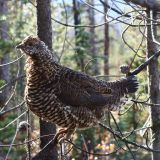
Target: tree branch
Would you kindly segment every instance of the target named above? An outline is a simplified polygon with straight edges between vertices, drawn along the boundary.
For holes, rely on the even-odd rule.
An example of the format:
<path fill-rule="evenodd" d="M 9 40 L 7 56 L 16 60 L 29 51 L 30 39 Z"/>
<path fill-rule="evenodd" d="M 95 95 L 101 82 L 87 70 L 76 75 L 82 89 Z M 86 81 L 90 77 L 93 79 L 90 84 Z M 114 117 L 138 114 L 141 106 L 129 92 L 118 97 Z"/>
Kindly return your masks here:
<path fill-rule="evenodd" d="M 140 5 L 142 7 L 143 7 L 153 10 L 160 11 L 160 1 L 158 0 L 123 0 L 127 2 L 132 2 L 133 4 Z"/>
<path fill-rule="evenodd" d="M 128 73 L 128 75 L 126 76 L 137 75 L 139 73 L 148 66 L 149 63 L 160 55 L 160 50 L 153 55 L 147 60 L 138 67 L 133 71 Z"/>

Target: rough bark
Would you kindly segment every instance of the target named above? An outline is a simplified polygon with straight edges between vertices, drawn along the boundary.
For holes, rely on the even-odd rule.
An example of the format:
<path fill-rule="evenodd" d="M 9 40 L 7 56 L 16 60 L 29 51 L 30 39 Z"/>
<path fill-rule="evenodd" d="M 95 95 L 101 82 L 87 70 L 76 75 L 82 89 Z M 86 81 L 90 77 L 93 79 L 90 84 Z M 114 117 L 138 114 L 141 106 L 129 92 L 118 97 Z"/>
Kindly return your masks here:
<path fill-rule="evenodd" d="M 51 16 L 51 11 L 50 0 L 37 0 L 37 33 L 39 38 L 46 43 L 46 44 L 52 51 L 52 35 Z M 33 158 L 33 160 L 57 160 L 57 153 L 56 146 L 53 144 L 55 143 L 50 143 L 50 144 Z M 51 134 L 55 134 L 56 132 L 56 127 L 54 124 L 47 122 L 44 121 L 40 119 L 40 136 Z M 40 141 L 40 148 L 42 149 L 49 141 L 53 139 L 53 136 L 48 136 L 50 137 L 41 138 Z"/>
<path fill-rule="evenodd" d="M 148 85 L 149 90 L 149 94 L 151 103 L 158 104 L 160 104 L 160 94 L 159 85 L 160 81 L 159 78 L 158 63 L 158 59 L 154 59 L 153 62 L 152 60 L 148 66 L 149 82 L 149 87 Z M 151 107 L 150 109 L 152 128 L 152 134 L 154 139 L 153 144 L 152 146 L 154 150 L 159 150 L 160 148 L 160 106 L 158 107 Z M 153 27 L 153 31 L 150 25 L 147 28 L 147 40 L 148 58 L 153 55 L 157 51 L 156 44 L 151 41 L 152 39 L 152 31 L 155 36 L 157 35 L 156 26 Z M 160 159 L 160 153 L 153 152 L 152 155 L 152 160 L 156 160 Z M 153 19 L 157 20 L 156 19 L 156 12 L 150 14 L 150 12 L 148 9 L 147 13 L 147 17 L 150 18 L 150 15 L 153 14 Z M 147 23 L 151 23 L 149 19 Z"/>
<path fill-rule="evenodd" d="M 90 36 L 90 51 L 92 55 L 93 60 L 94 58 L 93 64 L 93 68 L 92 66 L 93 73 L 94 75 L 98 75 L 99 73 L 98 62 L 96 58 L 96 52 L 97 54 L 96 48 L 95 37 L 96 37 L 95 33 L 95 29 L 96 28 L 93 27 L 89 28 Z M 95 23 L 95 19 L 94 15 L 95 17 L 94 9 L 90 7 L 88 7 L 88 11 L 89 25 L 93 25 L 94 27 Z M 94 0 L 88 0 L 88 3 L 93 6 L 94 6 Z"/>
<path fill-rule="evenodd" d="M 105 56 L 104 63 L 104 73 L 105 75 L 109 75 L 109 27 L 108 23 L 105 23 L 104 28 L 104 58 Z M 108 10 L 109 9 L 105 6 L 107 5 L 104 5 L 104 12 L 106 15 L 104 17 L 104 21 L 107 22 L 107 14 L 106 14 Z M 103 1 L 106 3 L 104 4 L 108 4 L 108 0 Z"/>
<path fill-rule="evenodd" d="M 6 21 L 7 20 L 2 20 L 4 21 L 0 21 L 0 41 L 2 41 L 6 43 L 7 43 L 7 40 L 9 40 L 8 31 L 8 25 Z M 2 84 L 4 84 L 8 82 L 9 82 L 10 78 L 9 73 L 9 65 L 5 65 L 7 66 L 0 67 L 0 80 Z M 2 50 L 3 51 L 0 56 L 0 64 L 4 64 L 9 62 L 9 54 L 6 47 L 2 46 L 0 46 L 5 48 L 2 48 Z M 7 3 L 9 2 L 2 0 L 0 0 L 0 17 L 8 15 L 7 14 L 8 10 Z M 8 87 L 1 93 L 0 94 L 0 108 L 3 107 L 7 99 L 9 93 L 9 89 Z"/>
<path fill-rule="evenodd" d="M 19 89 L 18 92 L 19 90 L 19 95 L 22 97 L 24 97 L 24 93 L 25 83 L 22 79 L 20 82 L 19 80 L 18 86 L 19 84 Z M 19 75 L 23 75 L 24 73 L 24 59 L 21 59 L 19 63 Z M 20 12 L 18 20 L 20 22 L 24 21 L 23 20 L 23 11 L 24 7 L 23 9 L 23 4 L 21 1 L 20 7 L 20 11 L 18 12 Z M 22 37 L 21 34 L 22 36 L 22 32 L 21 31 L 23 27 L 23 25 L 19 25 L 21 26 L 17 27 L 17 31 L 16 35 L 20 37 Z"/>
<path fill-rule="evenodd" d="M 127 2 L 131 2 L 135 4 L 140 5 L 142 7 L 143 7 L 154 10 L 159 11 L 160 11 L 160 0 L 124 0 Z"/>

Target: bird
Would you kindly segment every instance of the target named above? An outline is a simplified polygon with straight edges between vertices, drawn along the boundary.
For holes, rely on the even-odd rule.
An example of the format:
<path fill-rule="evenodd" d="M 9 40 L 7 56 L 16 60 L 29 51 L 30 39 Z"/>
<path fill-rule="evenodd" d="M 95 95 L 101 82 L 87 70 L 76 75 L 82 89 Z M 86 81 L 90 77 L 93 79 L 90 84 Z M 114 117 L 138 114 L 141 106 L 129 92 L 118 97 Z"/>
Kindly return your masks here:
<path fill-rule="evenodd" d="M 73 70 L 67 67 L 61 65 L 56 61 L 52 51 L 48 49 L 48 46 L 36 36 L 30 35 L 24 39 L 21 43 L 16 46 L 16 48 L 22 51 L 27 57 L 25 65 L 26 75 L 25 100 L 29 108 L 34 114 L 38 116 L 44 120 L 51 122 L 57 125 L 63 129 L 58 132 L 56 137 L 61 137 L 62 133 L 65 138 L 70 138 L 74 133 L 77 129 L 83 129 L 98 126 L 105 113 L 111 111 L 118 110 L 124 103 L 126 95 L 131 93 L 135 93 L 138 89 L 139 84 L 137 78 L 134 76 L 129 76 L 123 77 L 118 80 L 110 81 L 100 80 L 93 77 L 84 73 Z"/>

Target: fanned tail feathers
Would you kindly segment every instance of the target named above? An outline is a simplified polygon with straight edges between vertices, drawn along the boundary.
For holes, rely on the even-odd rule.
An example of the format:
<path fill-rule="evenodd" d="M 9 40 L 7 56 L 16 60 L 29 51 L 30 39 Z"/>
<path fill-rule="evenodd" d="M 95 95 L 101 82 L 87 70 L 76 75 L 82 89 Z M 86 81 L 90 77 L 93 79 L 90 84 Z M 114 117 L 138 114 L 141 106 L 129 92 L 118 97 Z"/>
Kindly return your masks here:
<path fill-rule="evenodd" d="M 128 102 L 128 98 L 127 94 L 134 93 L 138 90 L 139 83 L 138 82 L 136 77 L 134 76 L 131 76 L 123 78 L 118 81 L 114 83 L 110 83 L 112 89 L 113 87 L 115 91 L 115 95 L 112 98 L 112 103 L 109 107 L 109 110 L 119 110 L 122 105 L 126 104 L 127 100 Z"/>
<path fill-rule="evenodd" d="M 126 80 L 125 85 L 124 84 L 125 90 L 126 88 L 125 94 L 134 93 L 138 90 L 139 83 L 138 82 L 136 77 L 134 76 L 130 76 L 123 79 Z"/>

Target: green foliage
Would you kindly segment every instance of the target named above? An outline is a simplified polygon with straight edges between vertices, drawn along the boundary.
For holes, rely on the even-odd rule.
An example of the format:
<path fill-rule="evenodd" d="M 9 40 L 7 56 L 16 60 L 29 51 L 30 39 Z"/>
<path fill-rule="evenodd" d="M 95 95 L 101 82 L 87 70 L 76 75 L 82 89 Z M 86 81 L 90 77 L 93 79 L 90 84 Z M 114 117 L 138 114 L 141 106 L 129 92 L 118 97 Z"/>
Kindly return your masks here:
<path fill-rule="evenodd" d="M 0 53 L 0 57 L 1 59 L 4 55 L 5 54 L 11 51 L 11 47 L 13 46 L 13 42 L 10 40 L 6 40 L 0 39 L 0 48 L 3 48 L 3 51 L 2 49 Z"/>
<path fill-rule="evenodd" d="M 3 23 L 1 22 L 6 21 L 7 17 L 6 15 L 0 15 L 0 23 Z"/>
<path fill-rule="evenodd" d="M 21 0 L 22 3 L 25 4 L 29 3 L 29 0 Z"/>
<path fill-rule="evenodd" d="M 5 80 L 0 79 L 0 87 L 1 87 L 5 84 Z"/>
<path fill-rule="evenodd" d="M 94 150 L 96 142 L 95 133 L 95 129 L 93 128 L 89 128 L 91 129 L 79 130 L 78 130 L 76 134 L 77 136 L 77 137 L 74 143 L 78 146 L 82 146 L 80 147 L 85 150 L 86 149 L 90 152 Z M 84 158 L 82 152 L 78 150 L 73 150 L 73 152 L 72 153 L 76 160 L 82 159 Z"/>
<path fill-rule="evenodd" d="M 85 30 L 84 28 L 76 28 L 75 33 L 76 31 L 75 42 L 75 53 L 77 54 L 73 55 L 73 60 L 74 58 L 77 64 L 77 67 L 81 68 L 82 71 L 84 68 L 84 64 L 87 56 L 86 52 L 87 53 L 90 46 L 89 45 L 89 35 Z"/>
<path fill-rule="evenodd" d="M 13 43 L 11 40 L 6 40 L 0 39 L 0 48 L 11 48 Z"/>
<path fill-rule="evenodd" d="M 14 124 L 10 124 L 12 125 L 8 128 L 10 129 L 6 129 L 5 131 L 0 131 L 0 141 L 3 142 L 7 143 L 11 141 L 10 137 L 11 139 L 13 137 L 15 133 L 15 129 L 16 129 Z M 3 124 L 1 121 L 0 125 L 0 128 L 2 128 L 6 126 L 8 124 L 14 119 L 17 117 L 17 114 L 16 114 L 12 113 L 14 114 L 9 114 L 9 116 L 4 118 L 6 119 L 3 120 Z"/>
<path fill-rule="evenodd" d="M 0 130 L 0 143 L 3 144 L 9 144 L 11 143 L 13 138 L 15 135 L 16 131 L 16 127 L 15 123 L 12 123 L 10 126 L 3 130 Z M 20 146 L 17 148 L 13 147 L 12 149 L 9 157 L 13 157 L 10 159 L 14 160 L 17 160 L 17 157 L 22 157 L 26 154 L 26 150 L 24 146 Z M 0 128 L 3 128 L 13 121 L 16 117 L 17 119 L 17 114 L 15 113 L 10 113 L 12 114 L 8 114 L 2 117 L 0 117 L 1 118 L 0 123 Z M 25 134 L 24 137 L 21 133 L 21 135 L 18 134 L 20 133 L 18 133 L 14 142 L 15 143 L 20 143 L 19 139 L 20 140 L 21 138 L 24 142 L 24 140 L 26 136 Z M 7 147 L 5 147 L 0 150 L 0 154 L 2 154 L 2 153 L 6 155 L 8 151 L 9 148 Z M 3 118 L 3 122 L 2 124 L 2 120 Z"/>

